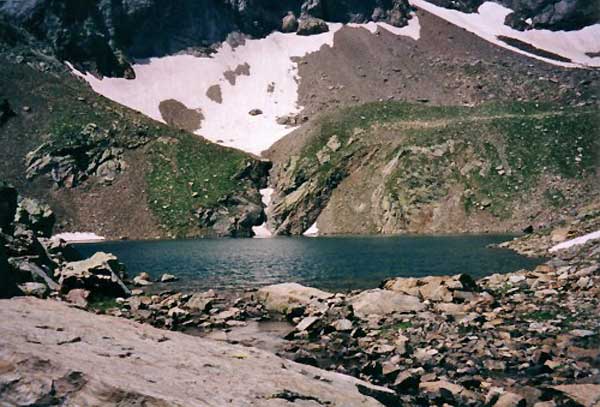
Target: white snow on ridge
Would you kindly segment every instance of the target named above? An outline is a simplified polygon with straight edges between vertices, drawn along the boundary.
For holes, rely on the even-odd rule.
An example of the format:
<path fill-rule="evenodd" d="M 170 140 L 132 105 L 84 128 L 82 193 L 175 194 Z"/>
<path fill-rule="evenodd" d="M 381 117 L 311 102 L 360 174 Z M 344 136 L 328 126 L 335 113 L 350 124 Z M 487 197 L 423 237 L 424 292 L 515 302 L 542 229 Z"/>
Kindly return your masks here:
<path fill-rule="evenodd" d="M 589 57 L 586 53 L 600 52 L 600 24 L 592 25 L 576 31 L 555 31 L 534 29 L 525 31 L 518 31 L 504 24 L 505 17 L 513 11 L 501 5 L 489 1 L 482 4 L 476 13 L 466 13 L 437 6 L 425 0 L 409 0 L 410 4 L 429 12 L 451 23 L 467 30 L 490 42 L 518 53 L 523 54 L 556 65 L 573 68 L 582 67 L 600 67 L 600 57 Z M 558 61 L 533 54 L 507 44 L 496 37 L 504 36 L 516 39 L 529 44 L 535 47 L 561 56 L 570 59 L 572 63 Z"/>
<path fill-rule="evenodd" d="M 54 238 L 61 239 L 69 243 L 74 242 L 72 243 L 79 242 L 81 243 L 86 242 L 93 242 L 105 240 L 105 237 L 99 236 L 94 233 L 88 232 L 66 232 L 62 233 L 51 236 Z"/>
<path fill-rule="evenodd" d="M 330 22 L 329 32 L 311 36 L 299 36 L 294 33 L 275 32 L 263 39 L 249 40 L 234 49 L 225 42 L 212 57 L 198 57 L 190 55 L 177 55 L 151 59 L 133 66 L 136 76 L 134 80 L 118 78 L 107 78 L 99 79 L 90 74 L 75 73 L 84 78 L 96 92 L 117 102 L 139 111 L 156 120 L 164 122 L 159 109 L 160 102 L 171 99 L 179 101 L 189 109 L 201 109 L 204 119 L 196 133 L 212 141 L 258 155 L 295 128 L 276 123 L 278 117 L 297 114 L 303 109 L 298 104 L 298 66 L 291 58 L 300 57 L 319 50 L 323 46 L 334 47 L 334 35 L 344 25 Z M 372 23 L 351 26 L 366 28 L 374 33 L 380 27 L 398 35 L 403 35 L 418 39 L 420 31 L 418 18 L 414 15 L 406 27 L 399 28 L 383 23 Z M 242 74 L 235 77 L 235 85 L 223 75 L 228 71 L 234 71 L 245 64 L 249 66 L 249 75 Z M 208 88 L 219 85 L 223 103 L 219 103 L 207 96 Z M 248 114 L 252 109 L 259 109 L 264 113 L 253 116 Z"/>
<path fill-rule="evenodd" d="M 600 239 L 600 229 L 599 231 L 593 232 L 573 239 L 562 242 L 556 245 L 549 249 L 549 252 L 554 252 L 572 247 L 577 245 L 581 245 L 587 243 L 588 241 Z"/>

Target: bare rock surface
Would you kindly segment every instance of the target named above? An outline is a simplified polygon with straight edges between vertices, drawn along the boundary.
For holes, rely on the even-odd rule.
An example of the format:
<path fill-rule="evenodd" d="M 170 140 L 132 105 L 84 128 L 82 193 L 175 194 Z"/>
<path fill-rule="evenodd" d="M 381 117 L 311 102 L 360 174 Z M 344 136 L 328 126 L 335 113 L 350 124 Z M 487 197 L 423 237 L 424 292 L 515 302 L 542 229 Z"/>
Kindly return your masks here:
<path fill-rule="evenodd" d="M 278 312 L 286 314 L 294 308 L 301 306 L 306 306 L 315 301 L 324 300 L 334 295 L 312 287 L 306 287 L 296 283 L 285 283 L 268 286 L 261 288 L 257 293 L 257 297 L 265 303 L 267 310 Z"/>
<path fill-rule="evenodd" d="M 32 297 L 0 301 L 0 398 L 0 405 L 101 405 L 105 406 L 120 405 L 169 406 L 292 406 L 380 406 L 379 401 L 360 393 L 387 394 L 385 390 L 347 376 L 297 364 L 256 349 L 231 345 L 158 329 L 119 318 L 95 315 L 69 307 L 57 301 L 42 301 Z"/>

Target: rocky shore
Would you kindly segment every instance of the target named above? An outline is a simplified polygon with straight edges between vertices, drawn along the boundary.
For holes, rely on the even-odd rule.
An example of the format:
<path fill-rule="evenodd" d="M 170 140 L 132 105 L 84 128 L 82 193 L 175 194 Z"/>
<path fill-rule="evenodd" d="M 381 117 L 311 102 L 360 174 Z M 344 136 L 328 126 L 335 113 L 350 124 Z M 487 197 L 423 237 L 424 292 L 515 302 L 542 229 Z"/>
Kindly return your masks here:
<path fill-rule="evenodd" d="M 600 406 L 600 239 L 549 252 L 557 244 L 600 229 L 600 205 L 593 205 L 551 227 L 502 245 L 528 255 L 546 256 L 549 260 L 534 269 L 500 275 L 495 273 L 476 281 L 467 275 L 421 278 L 395 278 L 381 283 L 380 288 L 346 293 L 331 293 L 289 282 L 250 291 L 185 293 L 168 290 L 174 276 L 165 275 L 156 283 L 143 273 L 129 280 L 116 257 L 101 252 L 88 259 L 73 261 L 65 244 L 45 238 L 52 215 L 40 204 L 17 202 L 11 189 L 3 186 L 2 213 L 16 216 L 0 216 L 3 243 L 8 253 L 0 255 L 4 296 L 19 293 L 56 299 L 49 301 L 22 298 L 3 301 L 0 311 L 3 334 L 0 349 L 0 402 L 16 405 L 74 405 L 85 399 L 94 405 L 121 405 L 116 400 L 131 400 L 134 405 L 189 405 L 200 401 L 207 405 L 276 405 L 497 406 Z M 175 384 L 172 389 L 157 382 L 156 368 L 169 373 L 164 377 Z M 131 373 L 135 377 L 115 384 L 115 369 Z M 109 316 L 96 316 L 73 308 L 84 309 Z M 252 383 L 241 379 L 253 376 Z"/>

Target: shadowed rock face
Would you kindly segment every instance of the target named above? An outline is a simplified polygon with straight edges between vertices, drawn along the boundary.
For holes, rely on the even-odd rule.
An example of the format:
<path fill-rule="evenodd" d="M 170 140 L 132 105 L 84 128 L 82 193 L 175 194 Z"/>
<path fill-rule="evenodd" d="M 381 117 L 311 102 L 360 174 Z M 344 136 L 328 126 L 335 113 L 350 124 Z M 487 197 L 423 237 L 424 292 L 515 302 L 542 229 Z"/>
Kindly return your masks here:
<path fill-rule="evenodd" d="M 408 0 L 345 0 L 341 1 L 323 0 L 287 0 L 274 2 L 270 1 L 210 0 L 203 1 L 187 0 L 112 1 L 72 0 L 37 0 L 27 1 L 9 0 L 0 5 L 0 16 L 21 26 L 51 47 L 59 58 L 73 62 L 78 68 L 109 76 L 130 77 L 134 75 L 127 60 L 128 57 L 141 58 L 170 54 L 190 48 L 209 48 L 212 44 L 225 40 L 230 33 L 238 31 L 256 37 L 260 37 L 281 28 L 282 21 L 289 11 L 340 22 L 363 22 L 373 19 L 387 21 L 396 25 L 404 25 L 409 11 Z"/>
<path fill-rule="evenodd" d="M 554 30 L 574 30 L 600 22 L 600 0 L 494 0 L 497 2 L 515 11 L 507 16 L 506 23 L 518 29 L 537 28 L 544 28 Z M 430 2 L 443 7 L 455 9 L 467 12 L 475 12 L 486 0 L 429 0 Z M 526 23 L 526 19 L 531 19 L 531 24 Z"/>

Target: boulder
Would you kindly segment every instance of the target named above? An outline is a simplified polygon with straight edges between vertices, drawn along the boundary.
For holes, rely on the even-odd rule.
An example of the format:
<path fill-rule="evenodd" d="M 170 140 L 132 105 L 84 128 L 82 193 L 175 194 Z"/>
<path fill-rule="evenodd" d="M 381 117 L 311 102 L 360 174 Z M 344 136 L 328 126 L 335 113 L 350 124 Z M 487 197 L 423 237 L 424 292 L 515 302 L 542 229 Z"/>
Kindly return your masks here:
<path fill-rule="evenodd" d="M 30 296 L 34 296 L 40 298 L 45 298 L 49 289 L 44 284 L 35 282 L 26 282 L 18 286 L 21 291 L 24 295 Z"/>
<path fill-rule="evenodd" d="M 34 231 L 37 236 L 47 237 L 51 236 L 55 221 L 55 216 L 49 205 L 40 202 L 34 199 L 24 198 L 19 204 L 15 216 L 15 222 L 26 226 L 33 231 Z"/>
<path fill-rule="evenodd" d="M 365 291 L 348 299 L 349 304 L 351 304 L 355 314 L 359 317 L 363 318 L 369 315 L 386 315 L 396 313 L 413 312 L 424 311 L 425 305 L 420 301 L 418 297 L 399 293 L 388 290 L 376 289 Z"/>
<path fill-rule="evenodd" d="M 509 392 L 504 392 L 493 405 L 495 407 L 525 407 L 527 404 L 525 398 L 515 393 Z"/>
<path fill-rule="evenodd" d="M 573 401 L 582 405 L 583 406 L 595 407 L 600 405 L 600 384 L 572 384 L 570 385 L 563 385 L 553 386 L 552 389 L 562 393 Z"/>
<path fill-rule="evenodd" d="M 418 296 L 424 300 L 440 302 L 451 302 L 455 299 L 454 292 L 460 292 L 460 296 L 463 297 L 465 292 L 472 292 L 478 290 L 477 284 L 469 275 L 463 274 L 452 276 L 431 276 L 419 279 L 415 278 L 394 278 L 386 281 L 383 285 L 384 289 L 415 296 Z"/>
<path fill-rule="evenodd" d="M 88 300 L 90 296 L 90 291 L 83 289 L 71 289 L 67 294 L 65 298 L 69 302 L 81 308 L 87 308 L 88 304 Z"/>
<path fill-rule="evenodd" d="M 302 320 L 295 328 L 299 331 L 303 331 L 310 330 L 317 326 L 320 319 L 319 317 L 310 316 L 303 319 Z"/>
<path fill-rule="evenodd" d="M 166 273 L 161 276 L 160 281 L 161 282 L 165 283 L 166 282 L 170 282 L 177 281 L 177 277 L 171 274 L 168 274 Z"/>
<path fill-rule="evenodd" d="M 143 272 L 133 278 L 133 283 L 137 286 L 148 286 L 153 284 L 151 280 L 151 278 L 149 274 L 145 272 Z"/>
<path fill-rule="evenodd" d="M 298 28 L 299 24 L 297 19 L 293 12 L 290 11 L 282 20 L 281 32 L 288 33 L 296 32 Z"/>
<path fill-rule="evenodd" d="M 202 312 L 208 311 L 211 307 L 213 302 L 217 295 L 212 290 L 208 290 L 210 291 L 199 293 L 194 293 L 190 299 L 186 302 L 185 307 L 193 311 L 197 311 Z"/>
<path fill-rule="evenodd" d="M 353 329 L 353 325 L 352 321 L 349 320 L 344 318 L 345 319 L 340 319 L 336 321 L 331 324 L 333 328 L 337 331 L 344 332 L 350 331 Z"/>
<path fill-rule="evenodd" d="M 257 295 L 259 301 L 263 302 L 267 310 L 284 314 L 287 314 L 299 307 L 306 306 L 316 301 L 322 301 L 327 299 L 333 297 L 333 294 L 314 288 L 306 287 L 296 283 L 284 283 L 264 287 L 258 290 Z"/>
<path fill-rule="evenodd" d="M 124 267 L 114 255 L 101 252 L 97 252 L 90 258 L 80 261 L 67 263 L 63 268 L 58 271 L 59 283 L 63 292 L 67 292 L 76 288 L 81 288 L 89 290 L 93 295 L 118 296 L 130 296 L 130 291 L 125 285 L 122 280 L 125 276 Z"/>
<path fill-rule="evenodd" d="M 307 17 L 301 19 L 298 24 L 297 35 L 308 36 L 328 32 L 329 28 L 326 22 L 321 19 L 312 17 Z"/>

